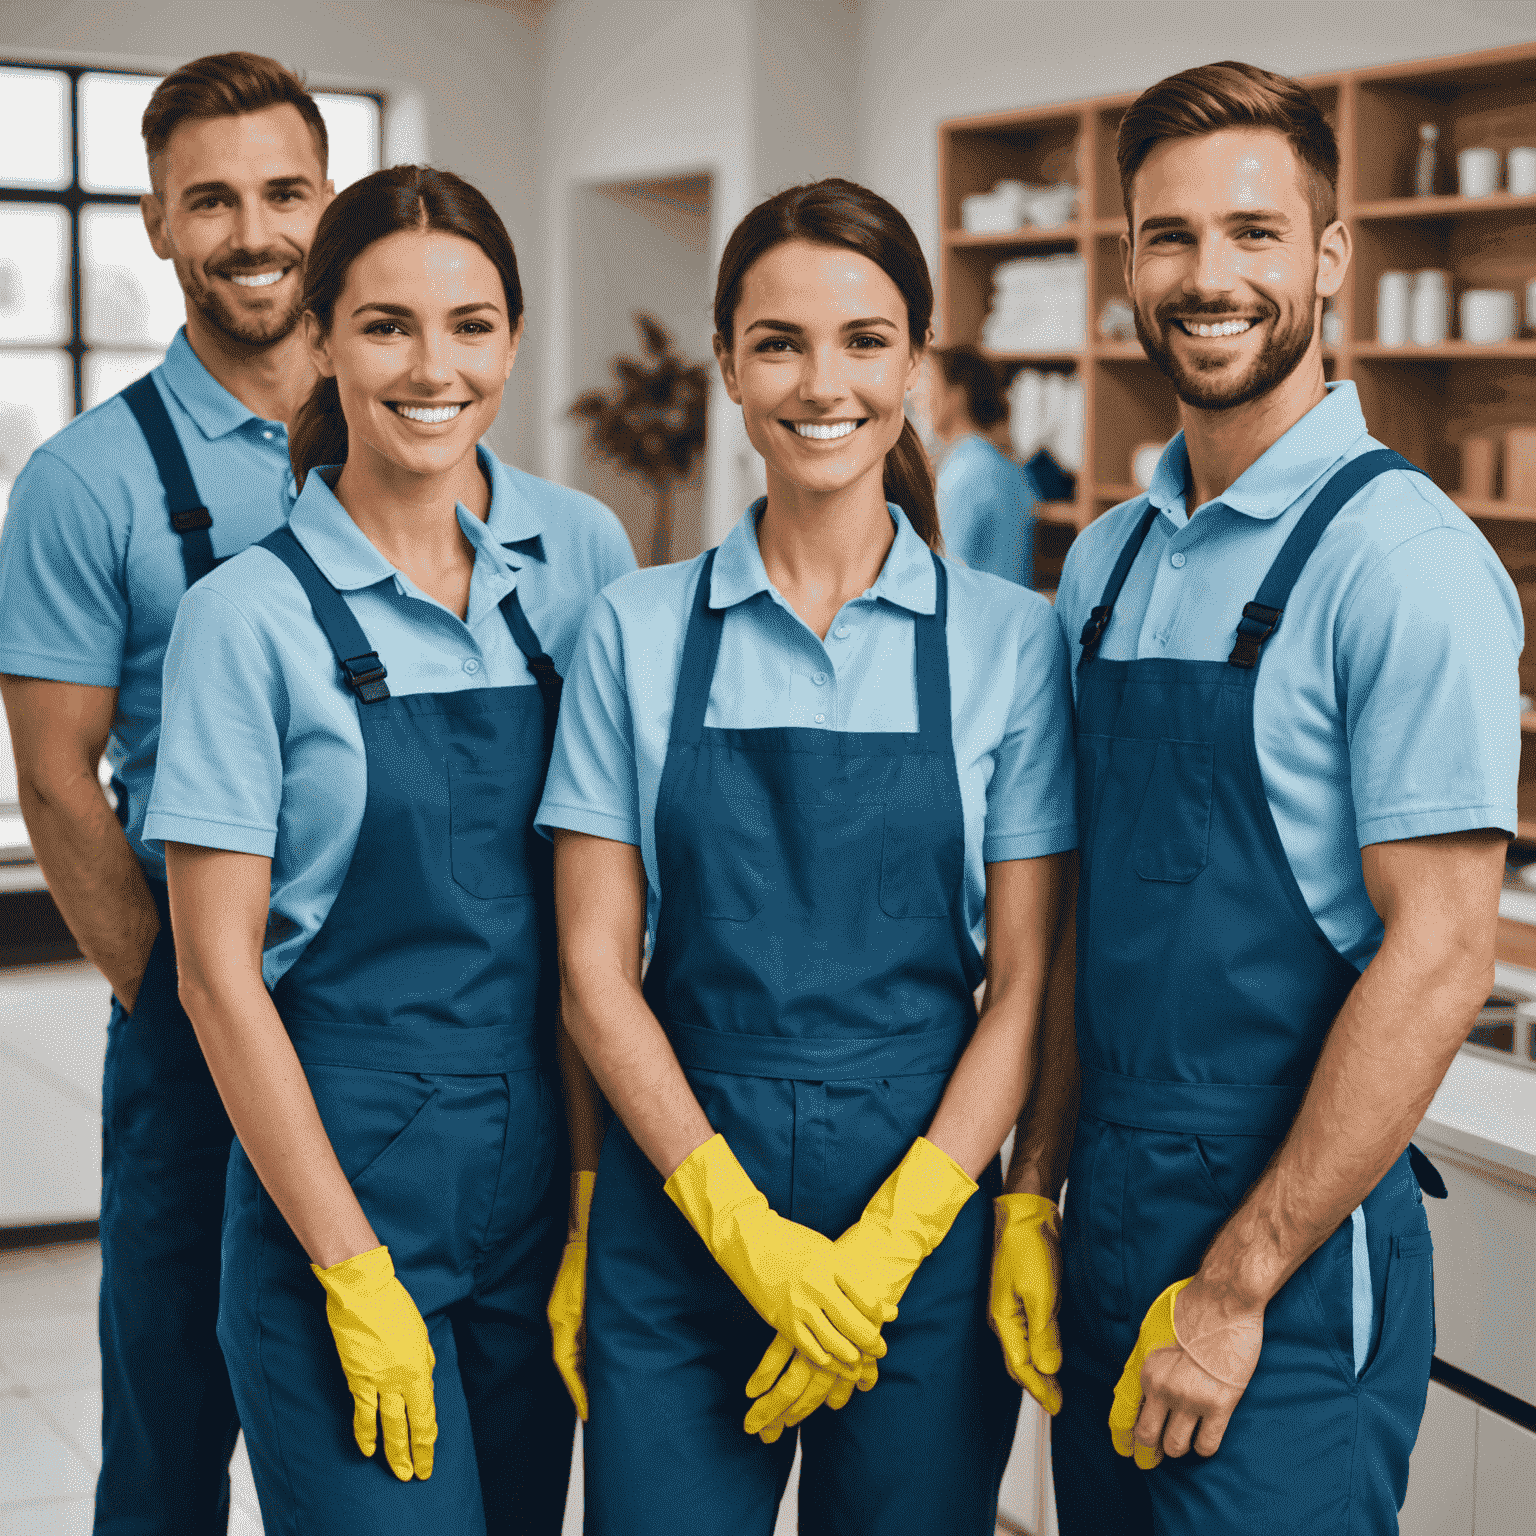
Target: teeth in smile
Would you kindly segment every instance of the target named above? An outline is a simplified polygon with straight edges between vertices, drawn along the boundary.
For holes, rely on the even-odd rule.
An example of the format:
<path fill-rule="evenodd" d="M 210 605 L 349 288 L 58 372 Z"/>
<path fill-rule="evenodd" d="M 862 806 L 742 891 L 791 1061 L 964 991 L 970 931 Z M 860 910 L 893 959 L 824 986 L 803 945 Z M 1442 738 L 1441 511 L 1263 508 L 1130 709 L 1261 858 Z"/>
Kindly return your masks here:
<path fill-rule="evenodd" d="M 252 288 L 266 286 L 276 283 L 286 274 L 286 268 L 253 275 L 231 275 L 231 281 L 238 285 Z"/>
<path fill-rule="evenodd" d="M 1254 321 L 1250 319 L 1236 319 L 1215 324 L 1206 324 L 1189 321 L 1181 322 L 1190 334 L 1201 337 L 1224 337 L 1240 334 L 1252 327 Z"/>
<path fill-rule="evenodd" d="M 397 413 L 409 420 L 427 424 L 438 424 L 452 420 L 464 409 L 461 403 L 438 408 L 398 405 L 394 407 Z"/>
<path fill-rule="evenodd" d="M 792 424 L 796 433 L 802 437 L 817 440 L 832 440 L 842 438 L 852 433 L 858 425 L 857 421 L 849 420 L 830 424 L 823 424 L 807 422 L 796 422 Z"/>

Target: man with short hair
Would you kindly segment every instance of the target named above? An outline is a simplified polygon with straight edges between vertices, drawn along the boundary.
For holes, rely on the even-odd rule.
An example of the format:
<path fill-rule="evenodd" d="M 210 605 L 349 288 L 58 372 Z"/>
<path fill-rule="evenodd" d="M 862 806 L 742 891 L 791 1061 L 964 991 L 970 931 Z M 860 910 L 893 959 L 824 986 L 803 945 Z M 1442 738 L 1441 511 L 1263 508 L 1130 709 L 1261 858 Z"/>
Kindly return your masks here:
<path fill-rule="evenodd" d="M 1123 239 L 1124 273 L 1144 349 L 1177 390 L 1182 429 L 1165 451 L 1149 492 L 1089 525 L 1070 549 L 1056 601 L 1075 659 L 1081 873 L 1076 915 L 1075 1042 L 1071 974 L 1056 977 L 1036 1097 L 1022 1119 L 1009 1189 L 1055 1198 L 1068 1175 L 1062 1254 L 1062 1408 L 1052 1428 L 1054 1477 L 1062 1533 L 1394 1532 L 1434 1348 L 1431 1243 L 1420 1192 L 1445 1188 L 1409 1140 L 1489 990 L 1505 841 L 1516 827 L 1520 610 L 1514 587 L 1480 532 L 1428 478 L 1369 437 L 1353 382 L 1326 384 L 1319 330 L 1322 302 L 1342 287 L 1352 245 L 1336 214 L 1337 151 L 1330 126 L 1298 83 L 1240 63 L 1187 70 L 1147 90 L 1124 116 L 1117 151 L 1130 232 Z"/>
<path fill-rule="evenodd" d="M 52 895 L 82 950 L 113 985 L 103 1097 L 102 1290 L 103 1459 L 96 1500 L 96 1532 L 201 1536 L 228 1525 L 228 1463 L 239 1427 L 215 1330 L 224 1181 L 232 1132 L 178 996 L 162 858 L 141 840 L 160 730 L 162 661 L 178 602 L 192 580 L 284 522 L 294 495 L 285 431 L 315 382 L 299 321 L 305 256 L 329 197 L 326 130 L 314 101 L 291 70 L 260 55 L 233 52 L 182 66 L 158 85 L 142 120 L 153 189 L 140 204 L 152 248 L 173 263 L 186 298 L 186 321 L 161 366 L 122 394 L 85 413 L 37 450 L 14 485 L 0 543 L 0 682 L 15 751 L 23 816 Z M 96 779 L 104 748 L 114 773 L 115 817 Z"/>

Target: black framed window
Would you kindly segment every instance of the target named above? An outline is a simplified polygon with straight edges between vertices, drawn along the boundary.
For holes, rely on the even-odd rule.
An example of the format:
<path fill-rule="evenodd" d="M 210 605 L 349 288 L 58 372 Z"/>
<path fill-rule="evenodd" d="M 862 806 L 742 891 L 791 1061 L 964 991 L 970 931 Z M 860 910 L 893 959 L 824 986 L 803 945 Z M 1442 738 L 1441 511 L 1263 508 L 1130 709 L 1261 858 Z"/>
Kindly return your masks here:
<path fill-rule="evenodd" d="M 0 517 L 12 482 L 35 447 L 81 411 L 91 408 L 158 364 L 185 315 L 182 296 L 170 263 L 158 260 L 147 242 L 137 204 L 149 187 L 139 123 L 159 75 L 81 66 L 0 60 Z M 330 172 L 338 190 L 381 165 L 383 94 L 363 91 L 315 92 L 330 140 Z"/>

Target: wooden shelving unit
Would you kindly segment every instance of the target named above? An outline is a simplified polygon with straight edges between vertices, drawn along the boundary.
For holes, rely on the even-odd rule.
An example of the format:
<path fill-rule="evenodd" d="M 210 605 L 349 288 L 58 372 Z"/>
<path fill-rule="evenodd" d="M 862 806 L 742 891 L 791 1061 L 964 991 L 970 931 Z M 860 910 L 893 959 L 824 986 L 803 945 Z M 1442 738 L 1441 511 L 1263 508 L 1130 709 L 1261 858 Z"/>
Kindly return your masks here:
<path fill-rule="evenodd" d="M 1467 438 L 1536 424 L 1536 335 L 1497 346 L 1383 347 L 1375 341 L 1375 291 L 1381 271 L 1440 267 L 1452 273 L 1452 304 L 1469 287 L 1523 288 L 1536 274 L 1536 198 L 1498 193 L 1476 200 L 1453 194 L 1456 155 L 1463 147 L 1536 145 L 1536 47 L 1535 43 L 1505 49 L 1310 77 L 1302 81 L 1335 125 L 1341 152 L 1339 209 L 1355 240 L 1350 274 L 1334 305 L 1343 336 L 1324 352 L 1330 378 L 1355 381 L 1372 434 L 1426 470 L 1484 530 L 1519 587 L 1528 634 L 1536 635 L 1536 506 L 1460 494 L 1460 444 Z M 1036 541 L 1040 585 L 1053 587 L 1074 532 L 1133 494 L 1129 457 L 1135 445 L 1168 439 L 1178 427 L 1173 391 L 1136 344 L 1099 340 L 1095 323 L 1106 300 L 1125 297 L 1118 243 L 1127 226 L 1114 159 L 1115 134 L 1132 96 L 1115 96 L 954 120 L 939 127 L 939 196 L 942 229 L 938 314 L 941 341 L 978 341 L 989 308 L 993 267 L 1018 255 L 1078 252 L 1087 265 L 1087 343 L 1075 351 L 993 355 L 1009 374 L 1024 366 L 1079 375 L 1085 394 L 1086 453 L 1074 503 L 1043 508 Z M 1076 218 L 1059 229 L 973 237 L 960 230 L 960 200 L 1006 177 L 1036 183 L 1073 180 L 1081 192 Z M 1409 196 L 1422 122 L 1438 124 L 1441 191 L 1429 198 Z M 1521 837 L 1536 842 L 1536 734 L 1527 718 L 1520 787 Z M 1536 696 L 1536 645 L 1530 645 L 1520 671 L 1522 691 Z"/>

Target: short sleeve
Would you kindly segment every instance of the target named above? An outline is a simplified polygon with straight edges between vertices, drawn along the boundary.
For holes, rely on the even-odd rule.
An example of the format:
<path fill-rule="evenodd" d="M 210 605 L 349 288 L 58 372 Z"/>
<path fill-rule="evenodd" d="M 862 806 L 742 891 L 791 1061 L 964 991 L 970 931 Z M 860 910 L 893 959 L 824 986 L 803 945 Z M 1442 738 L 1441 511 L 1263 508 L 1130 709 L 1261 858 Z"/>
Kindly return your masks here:
<path fill-rule="evenodd" d="M 987 789 L 987 814 L 982 856 L 985 863 L 1038 857 L 1074 849 L 1077 844 L 1073 713 L 1065 638 L 1053 611 L 1034 599 L 1020 644 L 1016 679 L 1005 733 L 996 751 L 994 771 Z"/>
<path fill-rule="evenodd" d="M 1494 554 L 1475 531 L 1452 526 L 1431 529 L 1397 546 L 1367 571 L 1339 613 L 1335 666 L 1349 745 L 1351 778 L 1359 845 L 1489 827 L 1515 832 L 1520 741 L 1518 659 L 1524 631 L 1517 594 Z"/>
<path fill-rule="evenodd" d="M 616 516 L 609 513 L 601 520 L 596 562 L 598 590 L 625 575 L 637 569 L 637 562 L 628 536 Z"/>
<path fill-rule="evenodd" d="M 0 673 L 101 687 L 119 685 L 129 616 L 123 574 L 124 551 L 119 545 L 127 529 L 115 529 L 106 509 L 67 463 L 45 449 L 34 453 L 13 486 L 0 541 Z"/>
<path fill-rule="evenodd" d="M 615 608 L 601 595 L 591 605 L 577 645 L 575 662 L 563 689 L 555 747 L 535 825 L 547 835 L 556 827 L 639 846 L 641 842 L 641 816 L 631 714 L 625 679 L 622 631 Z"/>
<path fill-rule="evenodd" d="M 175 842 L 271 857 L 275 847 L 283 780 L 282 742 L 286 723 L 286 691 L 269 649 L 237 608 L 221 593 L 202 583 L 190 590 L 179 606 L 165 660 L 162 726 L 155 777 L 145 829 L 147 843 Z"/>

